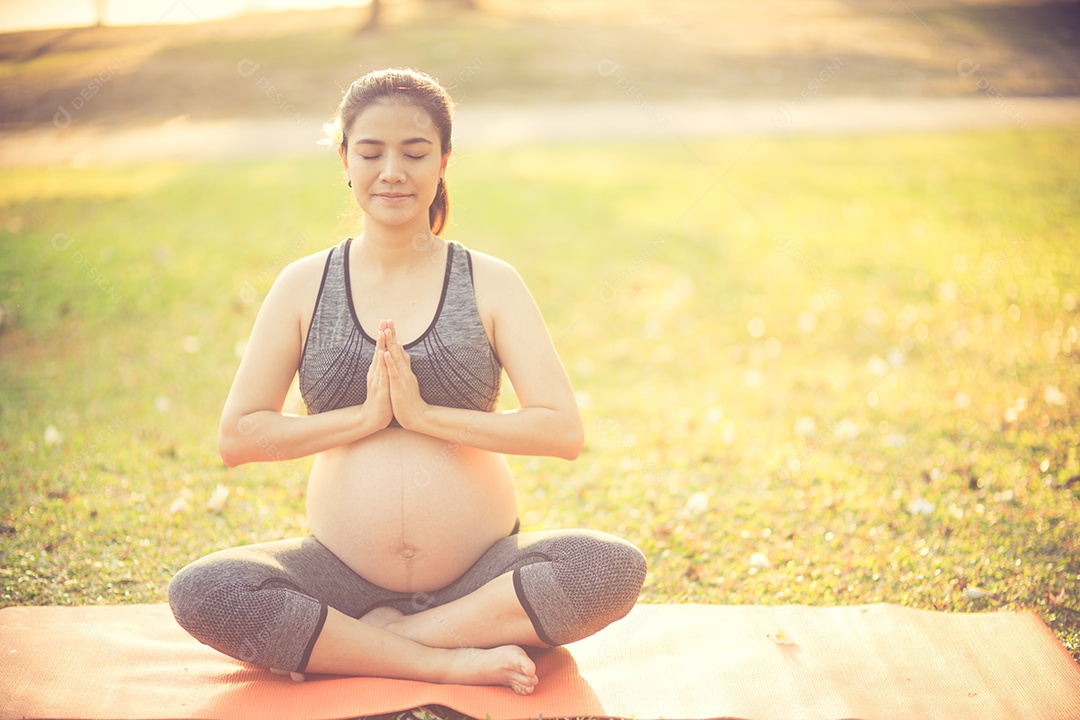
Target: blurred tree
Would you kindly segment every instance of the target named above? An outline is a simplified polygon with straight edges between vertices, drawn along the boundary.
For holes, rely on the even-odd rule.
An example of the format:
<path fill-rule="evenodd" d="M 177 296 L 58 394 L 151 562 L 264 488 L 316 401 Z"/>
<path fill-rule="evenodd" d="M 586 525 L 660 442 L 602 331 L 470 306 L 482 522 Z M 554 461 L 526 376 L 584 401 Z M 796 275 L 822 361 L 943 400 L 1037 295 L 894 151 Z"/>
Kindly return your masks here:
<path fill-rule="evenodd" d="M 359 33 L 377 31 L 381 28 L 381 13 L 383 0 L 370 0 L 364 13 L 364 17 L 358 29 Z M 439 6 L 454 9 L 473 11 L 481 9 L 477 0 L 420 0 L 424 5 Z"/>
<path fill-rule="evenodd" d="M 366 11 L 365 16 L 358 28 L 358 33 L 378 31 L 380 27 L 380 19 L 382 0 L 371 0 L 369 4 L 369 9 Z"/>
<path fill-rule="evenodd" d="M 96 16 L 95 25 L 99 27 L 105 25 L 105 17 L 107 10 L 108 0 L 94 0 Z"/>
<path fill-rule="evenodd" d="M 425 4 L 436 5 L 465 10 L 479 10 L 479 5 L 477 0 L 424 0 Z"/>

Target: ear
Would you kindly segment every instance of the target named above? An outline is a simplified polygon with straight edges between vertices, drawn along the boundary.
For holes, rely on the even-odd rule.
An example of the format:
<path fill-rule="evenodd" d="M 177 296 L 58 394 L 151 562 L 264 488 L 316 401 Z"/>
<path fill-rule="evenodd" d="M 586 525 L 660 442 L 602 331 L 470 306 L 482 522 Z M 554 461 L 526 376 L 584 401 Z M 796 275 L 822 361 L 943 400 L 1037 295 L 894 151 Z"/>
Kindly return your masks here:
<path fill-rule="evenodd" d="M 344 144 L 338 145 L 338 152 L 343 164 L 344 169 L 348 171 L 348 156 Z"/>
<path fill-rule="evenodd" d="M 442 157 L 440 167 L 440 179 L 442 179 L 445 174 L 449 159 L 451 154 L 448 150 Z"/>

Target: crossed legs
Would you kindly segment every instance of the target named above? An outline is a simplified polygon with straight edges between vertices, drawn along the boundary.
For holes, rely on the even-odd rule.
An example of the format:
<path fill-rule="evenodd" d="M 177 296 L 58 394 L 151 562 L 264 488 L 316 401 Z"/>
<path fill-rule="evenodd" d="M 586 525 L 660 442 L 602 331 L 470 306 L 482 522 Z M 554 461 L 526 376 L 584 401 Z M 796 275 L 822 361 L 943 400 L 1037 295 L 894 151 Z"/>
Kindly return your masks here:
<path fill-rule="evenodd" d="M 645 577 L 645 558 L 632 545 L 609 535 L 587 531 L 556 531 L 512 536 L 496 543 L 460 580 L 432 593 L 398 593 L 376 587 L 351 571 L 313 537 L 226 550 L 196 561 L 177 574 L 170 586 L 170 604 L 179 623 L 199 640 L 243 661 L 289 671 L 390 677 L 467 684 L 503 684 L 520 693 L 530 693 L 537 683 L 534 664 L 521 646 L 556 646 L 588 636 L 630 611 Z"/>
<path fill-rule="evenodd" d="M 542 645 L 515 594 L 511 574 L 507 573 L 491 581 L 472 593 L 447 604 L 409 615 L 388 606 L 379 606 L 357 620 L 331 608 L 307 664 L 307 672 L 354 675 L 395 677 L 456 684 L 505 685 L 520 694 L 530 694 L 538 683 L 534 663 L 521 647 Z"/>

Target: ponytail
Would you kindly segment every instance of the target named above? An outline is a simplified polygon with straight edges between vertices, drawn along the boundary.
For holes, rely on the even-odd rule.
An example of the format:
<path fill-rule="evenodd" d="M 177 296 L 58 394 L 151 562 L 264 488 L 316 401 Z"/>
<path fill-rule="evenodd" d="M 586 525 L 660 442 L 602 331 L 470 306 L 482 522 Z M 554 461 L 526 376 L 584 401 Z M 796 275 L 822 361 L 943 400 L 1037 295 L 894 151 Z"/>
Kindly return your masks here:
<path fill-rule="evenodd" d="M 449 216 L 449 203 L 447 187 L 444 179 L 440 178 L 436 193 L 432 203 L 429 207 L 429 222 L 432 233 L 437 236 L 441 235 L 447 224 Z"/>

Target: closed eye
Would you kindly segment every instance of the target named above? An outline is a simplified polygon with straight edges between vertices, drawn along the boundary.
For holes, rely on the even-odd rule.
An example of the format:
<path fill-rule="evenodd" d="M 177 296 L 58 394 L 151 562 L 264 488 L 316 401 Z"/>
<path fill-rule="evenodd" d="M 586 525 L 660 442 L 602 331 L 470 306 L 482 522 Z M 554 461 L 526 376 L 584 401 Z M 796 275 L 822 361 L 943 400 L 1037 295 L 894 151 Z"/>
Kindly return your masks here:
<path fill-rule="evenodd" d="M 381 154 L 376 154 L 374 155 L 363 155 L 359 156 L 364 160 L 368 160 L 369 161 L 379 159 L 381 156 Z M 417 155 L 405 154 L 406 159 L 419 160 L 426 158 L 426 154 L 422 155 Z"/>

